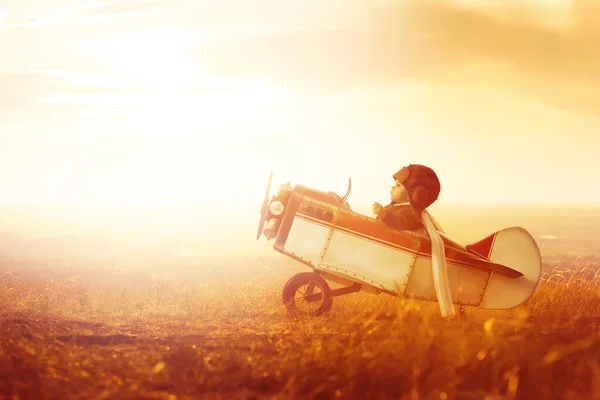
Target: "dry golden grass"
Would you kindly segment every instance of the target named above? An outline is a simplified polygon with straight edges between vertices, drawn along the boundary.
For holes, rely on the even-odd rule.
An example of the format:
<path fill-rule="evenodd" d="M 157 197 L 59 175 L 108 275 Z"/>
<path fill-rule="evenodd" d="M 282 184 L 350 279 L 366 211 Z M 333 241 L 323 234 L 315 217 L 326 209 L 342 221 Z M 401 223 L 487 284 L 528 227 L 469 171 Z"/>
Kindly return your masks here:
<path fill-rule="evenodd" d="M 470 308 L 458 319 L 442 320 L 437 304 L 359 293 L 335 299 L 332 311 L 325 316 L 292 320 L 287 317 L 281 299 L 281 290 L 288 277 L 307 268 L 248 266 L 258 278 L 253 280 L 238 279 L 171 281 L 117 282 L 106 279 L 87 280 L 76 278 L 34 284 L 13 272 L 0 277 L 0 398 L 37 399 L 65 398 L 228 399 L 240 398 L 313 399 L 599 399 L 600 391 L 600 259 L 564 258 L 545 260 L 543 278 L 533 296 L 524 304 L 512 310 L 497 312 Z"/>

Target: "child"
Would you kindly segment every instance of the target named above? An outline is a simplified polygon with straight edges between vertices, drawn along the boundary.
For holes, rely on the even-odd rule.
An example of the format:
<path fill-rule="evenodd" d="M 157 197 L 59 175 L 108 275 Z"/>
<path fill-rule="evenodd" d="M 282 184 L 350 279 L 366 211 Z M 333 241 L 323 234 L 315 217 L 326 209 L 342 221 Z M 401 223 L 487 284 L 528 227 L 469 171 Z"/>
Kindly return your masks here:
<path fill-rule="evenodd" d="M 426 208 L 438 198 L 440 190 L 440 183 L 436 174 L 431 168 L 422 165 L 412 164 L 401 169 L 393 176 L 395 183 L 391 190 L 391 203 L 383 208 L 377 201 L 373 205 L 373 211 L 381 221 L 392 228 L 402 230 L 416 230 L 423 228 L 431 242 L 432 275 L 439 305 L 443 317 L 453 317 L 455 313 L 445 254 L 445 245 L 440 234 L 441 228 L 429 214 Z"/>
<path fill-rule="evenodd" d="M 424 227 L 421 217 L 421 213 L 438 198 L 440 190 L 440 183 L 438 178 L 434 171 L 430 168 L 422 165 L 412 164 L 401 169 L 393 175 L 395 182 L 391 189 L 391 203 L 384 207 L 376 201 L 373 205 L 373 211 L 377 218 L 392 228 L 400 230 L 418 230 Z"/>

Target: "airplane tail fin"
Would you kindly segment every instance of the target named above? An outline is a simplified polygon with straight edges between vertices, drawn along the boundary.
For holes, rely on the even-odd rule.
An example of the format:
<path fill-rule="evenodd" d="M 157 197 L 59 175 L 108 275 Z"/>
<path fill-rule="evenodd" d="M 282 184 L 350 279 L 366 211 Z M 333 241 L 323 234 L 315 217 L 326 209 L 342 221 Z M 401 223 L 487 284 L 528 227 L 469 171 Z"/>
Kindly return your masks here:
<path fill-rule="evenodd" d="M 489 282 L 480 307 L 491 309 L 502 309 L 515 307 L 525 301 L 534 291 L 537 286 L 541 273 L 541 255 L 537 244 L 528 231 L 520 227 L 511 227 L 496 232 L 477 242 L 466 246 L 469 250 L 473 251 L 495 263 L 500 264 L 520 272 L 524 275 L 515 279 L 493 272 Z"/>

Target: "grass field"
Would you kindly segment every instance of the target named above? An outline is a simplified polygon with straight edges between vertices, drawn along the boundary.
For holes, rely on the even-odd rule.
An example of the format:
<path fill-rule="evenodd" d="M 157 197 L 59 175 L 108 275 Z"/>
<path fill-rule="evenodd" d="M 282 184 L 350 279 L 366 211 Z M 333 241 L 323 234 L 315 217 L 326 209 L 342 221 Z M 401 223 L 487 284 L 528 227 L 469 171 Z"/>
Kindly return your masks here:
<path fill-rule="evenodd" d="M 106 274 L 67 276 L 51 279 L 32 272 L 25 276 L 15 270 L 5 272 L 0 279 L 0 399 L 194 399 L 347 399 L 596 399 L 600 398 L 600 258 L 556 257 L 544 260 L 544 275 L 534 295 L 524 304 L 510 311 L 494 312 L 470 308 L 459 318 L 442 320 L 437 304 L 387 296 L 358 293 L 335 299 L 332 311 L 323 317 L 289 319 L 281 302 L 281 290 L 288 277 L 307 268 L 291 264 L 284 257 L 271 264 L 249 259 L 243 273 L 231 274 L 226 265 L 215 263 L 193 279 L 189 277 L 158 278 L 124 275 L 118 269 Z"/>

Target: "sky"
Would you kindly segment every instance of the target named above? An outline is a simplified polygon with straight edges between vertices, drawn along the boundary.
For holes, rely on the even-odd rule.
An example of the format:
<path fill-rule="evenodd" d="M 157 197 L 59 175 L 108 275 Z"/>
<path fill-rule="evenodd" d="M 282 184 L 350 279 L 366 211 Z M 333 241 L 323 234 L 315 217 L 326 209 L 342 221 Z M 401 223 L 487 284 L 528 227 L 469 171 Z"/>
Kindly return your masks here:
<path fill-rule="evenodd" d="M 269 171 L 274 170 L 274 186 L 287 181 L 344 194 L 349 176 L 354 182 L 350 203 L 370 205 L 373 201 L 388 202 L 393 173 L 408 163 L 430 165 L 438 174 L 442 187 L 439 204 L 600 204 L 600 173 L 596 160 L 600 144 L 600 8 L 591 1 L 475 1 L 417 1 L 357 0 L 353 1 L 129 0 L 0 0 L 0 205 L 56 205 L 100 210 L 113 207 L 192 209 L 208 218 L 239 210 L 257 210 L 263 198 Z"/>

